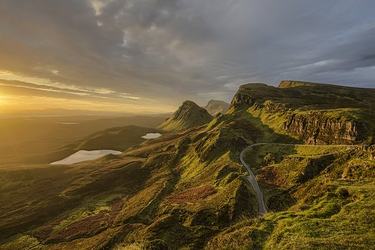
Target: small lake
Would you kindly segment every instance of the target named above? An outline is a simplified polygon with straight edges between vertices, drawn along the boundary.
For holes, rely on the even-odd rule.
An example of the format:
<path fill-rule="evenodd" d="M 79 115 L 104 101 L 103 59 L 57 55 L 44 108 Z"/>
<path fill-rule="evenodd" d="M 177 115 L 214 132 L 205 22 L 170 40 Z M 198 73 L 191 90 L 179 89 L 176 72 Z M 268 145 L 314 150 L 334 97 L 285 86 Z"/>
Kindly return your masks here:
<path fill-rule="evenodd" d="M 68 165 L 84 161 L 93 160 L 97 159 L 109 154 L 118 155 L 122 153 L 121 151 L 111 150 L 90 150 L 92 151 L 85 150 L 81 150 L 61 160 L 50 163 L 50 165 Z"/>
<path fill-rule="evenodd" d="M 147 134 L 141 137 L 141 138 L 146 139 L 155 139 L 161 136 L 161 134 L 159 133 L 147 133 Z"/>

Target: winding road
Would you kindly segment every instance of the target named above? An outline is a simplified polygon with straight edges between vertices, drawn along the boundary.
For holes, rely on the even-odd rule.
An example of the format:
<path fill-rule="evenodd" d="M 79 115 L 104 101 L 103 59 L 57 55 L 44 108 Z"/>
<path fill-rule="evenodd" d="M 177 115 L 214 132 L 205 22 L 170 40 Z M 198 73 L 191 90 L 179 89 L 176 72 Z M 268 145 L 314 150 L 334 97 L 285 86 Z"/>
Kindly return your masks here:
<path fill-rule="evenodd" d="M 243 150 L 240 154 L 240 160 L 242 164 L 247 170 L 249 174 L 249 176 L 247 176 L 247 179 L 253 188 L 256 194 L 258 205 L 258 211 L 261 216 L 267 212 L 266 206 L 264 201 L 264 197 L 262 192 L 257 181 L 255 176 L 250 167 L 244 160 L 244 154 L 249 150 L 256 146 L 268 144 L 266 143 L 259 143 L 251 145 Z"/>
<path fill-rule="evenodd" d="M 358 147 L 358 145 L 319 145 L 299 144 L 295 144 L 273 143 L 257 143 L 249 146 L 244 149 L 240 154 L 240 160 L 243 166 L 247 169 L 249 176 L 246 178 L 249 182 L 253 188 L 256 194 L 258 205 L 258 209 L 259 215 L 264 215 L 267 211 L 267 209 L 264 200 L 264 196 L 260 188 L 255 176 L 250 167 L 245 161 L 244 159 L 244 155 L 246 151 L 250 150 L 254 147 L 262 145 L 266 145 L 297 146 L 307 146 L 312 147 L 321 146 L 334 147 L 343 146 L 354 147 Z"/>

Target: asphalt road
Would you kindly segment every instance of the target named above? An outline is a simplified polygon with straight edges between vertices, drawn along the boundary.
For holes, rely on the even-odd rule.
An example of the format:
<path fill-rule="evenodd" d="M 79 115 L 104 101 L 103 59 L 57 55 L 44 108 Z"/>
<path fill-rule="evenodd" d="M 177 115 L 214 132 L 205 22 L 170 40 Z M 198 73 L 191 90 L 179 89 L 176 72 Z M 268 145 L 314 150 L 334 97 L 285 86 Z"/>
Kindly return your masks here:
<path fill-rule="evenodd" d="M 319 145 L 299 144 L 293 144 L 273 143 L 257 143 L 249 146 L 244 149 L 240 154 L 240 160 L 242 164 L 247 170 L 249 174 L 249 176 L 247 176 L 247 179 L 255 191 L 258 204 L 258 211 L 260 215 L 266 214 L 267 210 L 264 200 L 264 196 L 260 188 L 255 176 L 250 167 L 244 160 L 244 155 L 247 151 L 252 149 L 252 148 L 257 146 L 270 144 L 277 145 L 281 145 L 302 146 L 308 146 L 312 147 L 317 146 L 333 146 L 331 147 L 342 146 L 355 147 L 359 145 Z"/>

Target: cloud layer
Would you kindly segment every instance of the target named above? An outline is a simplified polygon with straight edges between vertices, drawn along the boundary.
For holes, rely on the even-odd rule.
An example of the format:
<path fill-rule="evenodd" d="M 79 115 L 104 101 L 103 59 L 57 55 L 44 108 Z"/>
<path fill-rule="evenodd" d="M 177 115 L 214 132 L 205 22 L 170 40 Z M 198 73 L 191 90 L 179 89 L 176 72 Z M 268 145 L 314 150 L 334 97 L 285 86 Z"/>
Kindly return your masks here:
<path fill-rule="evenodd" d="M 375 87 L 375 17 L 373 13 L 375 2 L 371 0 L 354 1 L 350 0 L 282 0 L 228 0 L 224 1 L 210 0 L 203 1 L 195 0 L 48 0 L 2 0 L 0 4 L 0 49 L 0 69 L 4 85 L 16 84 L 11 80 L 30 88 L 48 89 L 52 91 L 71 92 L 119 99 L 139 105 L 155 102 L 173 106 L 187 98 L 203 103 L 211 98 L 229 99 L 240 84 L 253 81 L 276 84 L 283 79 L 293 79 L 336 83 L 366 87 Z M 8 79 L 3 75 L 8 71 Z"/>

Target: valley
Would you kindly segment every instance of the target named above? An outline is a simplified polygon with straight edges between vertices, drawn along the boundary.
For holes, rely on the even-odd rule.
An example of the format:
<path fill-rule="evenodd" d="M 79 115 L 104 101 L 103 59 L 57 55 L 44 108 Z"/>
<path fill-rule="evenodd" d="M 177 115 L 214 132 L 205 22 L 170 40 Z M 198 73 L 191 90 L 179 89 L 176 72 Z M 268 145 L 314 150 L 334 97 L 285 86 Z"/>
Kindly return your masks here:
<path fill-rule="evenodd" d="M 0 168 L 20 167 L 20 165 L 39 164 L 44 164 L 61 159 L 81 149 L 90 150 L 110 149 L 117 150 L 123 150 L 130 146 L 135 145 L 145 140 L 140 137 L 149 132 L 157 132 L 156 127 L 165 120 L 168 115 L 163 114 L 161 115 L 155 115 L 112 117 L 82 116 L 30 117 L 0 118 L 0 136 L 1 140 L 0 147 Z M 121 127 L 126 127 L 123 131 L 119 131 Z M 120 136 L 124 136 L 127 138 L 122 140 Z M 130 138 L 128 134 L 134 134 Z M 116 137 L 116 133 L 121 133 L 117 136 Z M 112 133 L 112 137 L 108 137 Z"/>

